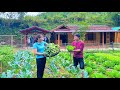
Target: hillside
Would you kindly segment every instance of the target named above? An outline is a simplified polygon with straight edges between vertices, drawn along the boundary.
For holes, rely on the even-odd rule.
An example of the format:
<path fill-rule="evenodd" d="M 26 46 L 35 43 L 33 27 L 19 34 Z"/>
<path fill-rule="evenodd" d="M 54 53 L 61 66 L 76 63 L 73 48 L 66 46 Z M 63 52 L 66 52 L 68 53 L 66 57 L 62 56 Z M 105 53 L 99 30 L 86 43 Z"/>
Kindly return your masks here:
<path fill-rule="evenodd" d="M 59 25 L 63 24 L 74 25 L 82 26 L 83 25 L 106 25 L 115 26 L 119 26 L 120 21 L 119 18 L 119 14 L 115 12 L 109 13 L 111 12 L 48 12 L 35 16 L 26 16 L 22 18 L 16 19 L 8 19 L 0 18 L 0 34 L 15 34 L 19 35 L 19 30 L 31 27 L 32 26 L 37 26 L 45 29 L 50 30 L 58 26 Z"/>

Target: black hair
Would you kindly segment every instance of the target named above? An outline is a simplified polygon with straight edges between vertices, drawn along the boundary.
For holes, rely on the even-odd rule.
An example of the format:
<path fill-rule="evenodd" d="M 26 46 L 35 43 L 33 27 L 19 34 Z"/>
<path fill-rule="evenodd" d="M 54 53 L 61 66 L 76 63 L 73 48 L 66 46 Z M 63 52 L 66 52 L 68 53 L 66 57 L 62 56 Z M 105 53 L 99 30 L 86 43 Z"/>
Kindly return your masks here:
<path fill-rule="evenodd" d="M 77 36 L 80 40 L 80 34 L 75 34 L 75 36 Z"/>
<path fill-rule="evenodd" d="M 34 43 L 38 42 L 38 38 L 41 38 L 41 35 L 37 35 L 34 41 Z"/>

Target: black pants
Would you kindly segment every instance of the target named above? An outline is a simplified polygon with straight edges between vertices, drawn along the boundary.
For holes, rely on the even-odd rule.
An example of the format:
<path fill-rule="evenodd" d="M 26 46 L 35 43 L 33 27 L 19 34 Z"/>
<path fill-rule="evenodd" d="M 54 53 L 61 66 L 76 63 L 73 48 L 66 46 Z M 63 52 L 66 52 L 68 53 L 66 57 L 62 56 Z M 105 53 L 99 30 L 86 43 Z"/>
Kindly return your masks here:
<path fill-rule="evenodd" d="M 84 69 L 84 62 L 83 58 L 79 58 L 73 57 L 73 62 L 75 67 L 77 67 L 78 64 L 80 64 L 80 69 Z"/>
<path fill-rule="evenodd" d="M 45 66 L 46 62 L 46 57 L 42 58 L 36 59 L 37 67 L 37 78 L 42 78 L 44 73 Z"/>

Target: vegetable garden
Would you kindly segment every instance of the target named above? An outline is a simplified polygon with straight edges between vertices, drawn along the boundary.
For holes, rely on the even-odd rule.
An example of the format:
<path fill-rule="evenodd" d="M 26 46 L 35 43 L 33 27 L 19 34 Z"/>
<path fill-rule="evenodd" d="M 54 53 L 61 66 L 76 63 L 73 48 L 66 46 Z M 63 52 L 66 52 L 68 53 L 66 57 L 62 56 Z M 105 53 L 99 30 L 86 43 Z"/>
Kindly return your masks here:
<path fill-rule="evenodd" d="M 0 62 L 2 63 L 2 67 L 3 69 L 1 74 L 0 75 L 1 78 L 36 78 L 36 64 L 35 57 L 30 50 L 18 50 L 16 51 L 14 47 L 7 46 L 3 46 L 1 47 L 0 48 Z M 113 52 L 111 51 L 109 52 L 104 53 L 100 52 L 96 52 L 92 53 L 84 52 L 85 70 L 85 78 L 120 78 L 120 52 Z M 47 57 L 46 67 L 45 70 L 44 74 L 44 78 L 81 78 L 81 70 L 79 69 L 79 65 L 76 69 L 73 65 L 72 57 L 70 53 L 66 51 L 67 52 L 61 52 L 57 55 L 53 57 Z"/>

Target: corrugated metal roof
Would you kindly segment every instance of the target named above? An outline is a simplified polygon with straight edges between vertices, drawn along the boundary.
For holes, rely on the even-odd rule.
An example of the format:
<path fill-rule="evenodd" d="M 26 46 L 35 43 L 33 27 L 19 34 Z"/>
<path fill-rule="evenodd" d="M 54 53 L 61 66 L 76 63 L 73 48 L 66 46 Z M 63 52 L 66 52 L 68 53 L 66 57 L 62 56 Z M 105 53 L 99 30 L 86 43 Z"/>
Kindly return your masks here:
<path fill-rule="evenodd" d="M 110 30 L 86 30 L 85 32 L 120 32 L 120 31 Z M 56 32 L 69 32 L 67 33 L 72 32 L 82 32 L 84 31 L 78 30 L 79 31 L 73 30 L 68 30 L 70 31 L 65 30 L 67 31 L 61 31 L 63 30 L 59 31 L 61 30 L 57 31 L 53 31 Z"/>
<path fill-rule="evenodd" d="M 85 32 L 120 32 L 120 31 L 110 30 L 88 30 Z"/>
<path fill-rule="evenodd" d="M 91 25 L 89 28 L 89 30 L 111 30 L 111 27 L 106 25 Z"/>
<path fill-rule="evenodd" d="M 75 32 L 77 30 L 59 30 L 57 31 L 53 31 L 56 32 Z"/>

